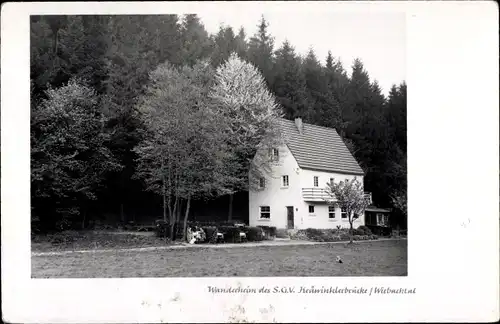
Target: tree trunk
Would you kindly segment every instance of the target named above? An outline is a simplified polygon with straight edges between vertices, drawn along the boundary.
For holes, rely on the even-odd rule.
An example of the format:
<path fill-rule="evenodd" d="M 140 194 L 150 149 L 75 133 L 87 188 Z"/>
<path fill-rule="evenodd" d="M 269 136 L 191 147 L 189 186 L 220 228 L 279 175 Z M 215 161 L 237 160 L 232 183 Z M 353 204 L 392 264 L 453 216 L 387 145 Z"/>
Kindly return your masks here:
<path fill-rule="evenodd" d="M 125 223 L 124 209 L 124 205 L 122 202 L 120 205 L 120 218 L 122 223 Z"/>
<path fill-rule="evenodd" d="M 175 223 L 171 223 L 170 226 L 170 237 L 171 241 L 173 241 L 174 235 L 174 229 Z"/>
<path fill-rule="evenodd" d="M 82 226 L 82 230 L 86 229 L 85 228 L 86 214 L 87 213 L 86 208 L 84 208 L 83 215 Z"/>
<path fill-rule="evenodd" d="M 228 217 L 228 222 L 232 221 L 233 205 L 233 194 L 230 194 L 229 196 L 229 200 Z"/>
<path fill-rule="evenodd" d="M 351 215 L 347 216 L 349 217 L 350 228 L 349 232 L 350 242 L 348 243 L 353 243 L 353 222 L 352 217 Z"/>
<path fill-rule="evenodd" d="M 177 195 L 175 198 L 173 210 L 173 214 L 171 220 L 171 225 L 170 223 L 171 229 L 171 240 L 173 241 L 175 240 L 175 236 L 176 234 L 174 230 L 176 223 L 177 218 L 178 208 L 179 197 Z"/>
<path fill-rule="evenodd" d="M 186 241 L 187 237 L 187 222 L 190 208 L 190 204 L 191 198 L 189 195 L 187 201 L 186 209 L 184 217 L 183 226 L 183 240 Z"/>
<path fill-rule="evenodd" d="M 167 219 L 167 208 L 166 189 L 166 183 L 165 176 L 163 173 L 162 180 L 163 189 L 162 187 L 163 198 L 163 219 L 166 223 Z M 163 171 L 163 159 L 162 161 L 162 173 Z"/>

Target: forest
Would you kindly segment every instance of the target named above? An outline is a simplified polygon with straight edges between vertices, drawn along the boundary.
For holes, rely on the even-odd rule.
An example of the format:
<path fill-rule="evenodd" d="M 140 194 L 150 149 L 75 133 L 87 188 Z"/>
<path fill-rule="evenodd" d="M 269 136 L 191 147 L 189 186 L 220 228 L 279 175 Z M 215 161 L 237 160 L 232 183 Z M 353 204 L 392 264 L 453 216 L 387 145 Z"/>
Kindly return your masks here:
<path fill-rule="evenodd" d="M 353 60 L 350 75 L 333 52 L 329 52 L 323 65 L 312 47 L 306 55 L 300 55 L 289 41 L 276 45 L 264 15 L 257 23 L 257 33 L 248 36 L 245 30 L 222 25 L 217 33 L 209 34 L 196 14 L 181 15 L 51 16 L 32 16 L 30 41 L 31 117 L 31 192 L 32 228 L 42 231 L 89 227 L 96 219 L 111 218 L 120 223 L 147 218 L 185 219 L 198 202 L 217 199 L 238 205 L 237 193 L 245 192 L 244 176 L 249 167 L 246 162 L 257 142 L 270 137 L 269 120 L 281 116 L 288 119 L 301 117 L 305 122 L 336 129 L 365 172 L 364 190 L 371 192 L 377 206 L 394 208 L 393 223 L 406 228 L 407 198 L 406 83 L 394 84 L 386 98 L 378 84 L 364 67 L 361 59 Z M 242 109 L 236 117 L 230 112 L 247 103 L 255 103 L 256 97 L 260 102 L 256 113 Z M 229 123 L 237 129 L 246 128 L 245 133 L 221 131 Z M 231 218 L 231 208 L 222 208 L 222 217 Z"/>

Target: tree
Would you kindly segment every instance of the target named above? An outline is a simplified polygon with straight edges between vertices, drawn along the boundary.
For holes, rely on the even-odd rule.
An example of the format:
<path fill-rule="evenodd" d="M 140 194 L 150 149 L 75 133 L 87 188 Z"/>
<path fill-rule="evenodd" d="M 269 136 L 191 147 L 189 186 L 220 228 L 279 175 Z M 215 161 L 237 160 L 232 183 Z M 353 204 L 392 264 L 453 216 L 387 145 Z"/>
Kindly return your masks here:
<path fill-rule="evenodd" d="M 222 117 L 224 126 L 223 130 L 228 147 L 231 151 L 230 160 L 226 161 L 226 167 L 229 174 L 228 183 L 232 194 L 238 191 L 251 189 L 253 185 L 256 185 L 260 177 L 270 172 L 271 162 L 266 154 L 270 148 L 276 147 L 282 143 L 278 123 L 278 119 L 282 113 L 273 96 L 266 86 L 265 81 L 258 69 L 251 64 L 243 61 L 234 52 L 225 63 L 216 70 L 215 83 L 209 96 L 215 100 L 214 114 Z M 228 219 L 232 219 L 232 200 L 230 196 Z M 257 152 L 266 152 L 261 155 Z"/>
<path fill-rule="evenodd" d="M 196 14 L 186 14 L 183 19 L 180 28 L 182 43 L 181 53 L 182 57 L 182 63 L 186 65 L 193 66 L 198 61 L 209 57 L 211 44 L 209 36 L 199 18 Z"/>
<path fill-rule="evenodd" d="M 273 76 L 272 72 L 273 62 L 273 58 L 274 38 L 269 34 L 267 29 L 269 25 L 263 16 L 262 16 L 258 26 L 258 31 L 250 38 L 248 46 L 248 60 L 256 66 L 262 74 L 265 79 L 268 86 L 273 85 Z"/>
<path fill-rule="evenodd" d="M 210 110 L 211 102 L 207 95 L 208 89 L 213 74 L 207 62 L 202 62 L 191 68 L 186 66 L 179 70 L 167 63 L 160 65 L 150 76 L 150 83 L 138 107 L 146 129 L 144 138 L 134 149 L 138 157 L 137 177 L 144 180 L 147 189 L 160 194 L 163 198 L 163 210 L 164 220 L 167 220 L 167 209 L 170 228 L 170 237 L 174 238 L 174 225 L 179 222 L 182 201 L 185 201 L 184 226 L 184 236 L 185 236 L 191 201 L 197 198 L 208 198 L 227 193 L 225 166 L 227 151 L 221 130 L 220 118 Z"/>
<path fill-rule="evenodd" d="M 329 197 L 325 199 L 329 205 L 336 206 L 345 210 L 350 226 L 350 243 L 352 243 L 353 231 L 353 222 L 362 215 L 364 215 L 365 208 L 369 205 L 369 201 L 364 196 L 363 184 L 355 178 L 353 180 L 344 182 L 343 180 L 338 183 L 332 182 L 327 183 L 325 191 Z"/>
<path fill-rule="evenodd" d="M 406 220 L 407 218 L 407 211 L 408 213 L 407 206 L 407 193 L 406 189 L 401 189 L 403 190 L 395 191 L 391 196 L 391 198 L 393 206 L 401 212 Z"/>
<path fill-rule="evenodd" d="M 247 56 L 248 46 L 246 39 L 246 35 L 245 31 L 243 27 L 240 27 L 238 34 L 235 39 L 236 43 L 236 49 L 235 51 L 238 56 L 243 59 L 246 60 Z"/>
<path fill-rule="evenodd" d="M 120 169 L 120 166 L 104 143 L 110 138 L 103 130 L 103 125 L 105 118 L 100 111 L 99 101 L 94 90 L 75 79 L 71 79 L 68 84 L 56 89 L 50 89 L 46 91 L 46 98 L 39 103 L 34 99 L 31 114 L 31 172 L 32 204 L 34 211 L 49 228 L 58 225 L 73 223 L 79 215 L 83 215 L 82 224 L 85 225 L 85 212 L 89 202 L 96 199 L 98 190 L 106 173 Z"/>
<path fill-rule="evenodd" d="M 326 89 L 327 104 L 330 108 L 326 117 L 327 124 L 325 126 L 331 127 L 335 128 L 343 139 L 346 140 L 345 135 L 345 131 L 347 124 L 344 118 L 344 112 L 346 97 L 347 86 L 349 82 L 349 79 L 339 59 L 335 61 L 330 50 L 328 53 L 326 60 L 326 64 L 324 68 L 324 74 L 327 90 Z"/>
<path fill-rule="evenodd" d="M 113 36 L 113 40 L 107 50 L 106 57 L 108 64 L 108 77 L 106 81 L 106 91 L 105 95 L 106 109 L 109 113 L 110 120 L 107 126 L 113 130 L 113 136 L 110 142 L 110 149 L 125 167 L 120 173 L 112 174 L 108 180 L 109 195 L 106 203 L 116 205 L 119 209 L 120 217 L 122 222 L 127 221 L 126 203 L 138 202 L 139 184 L 132 179 L 135 169 L 135 162 L 136 156 L 133 149 L 141 139 L 142 120 L 137 115 L 136 107 L 138 100 L 144 93 L 144 88 L 147 83 L 149 73 L 153 70 L 162 62 L 168 61 L 172 64 L 179 64 L 181 57 L 181 35 L 177 15 L 145 16 L 120 15 L 111 17 L 108 28 Z"/>
<path fill-rule="evenodd" d="M 301 65 L 300 58 L 295 54 L 295 50 L 287 40 L 285 40 L 280 48 L 275 53 L 276 60 L 275 61 L 273 73 L 274 76 L 273 89 L 277 99 L 283 108 L 285 117 L 289 119 L 303 116 L 307 107 L 306 96 L 306 85 L 305 80 L 301 72 Z"/>
<path fill-rule="evenodd" d="M 234 32 L 232 28 L 221 25 L 219 28 L 219 32 L 213 37 L 214 46 L 211 58 L 212 64 L 214 67 L 218 67 L 220 65 L 228 59 L 231 53 L 235 51 L 237 47 L 237 41 L 235 37 Z"/>

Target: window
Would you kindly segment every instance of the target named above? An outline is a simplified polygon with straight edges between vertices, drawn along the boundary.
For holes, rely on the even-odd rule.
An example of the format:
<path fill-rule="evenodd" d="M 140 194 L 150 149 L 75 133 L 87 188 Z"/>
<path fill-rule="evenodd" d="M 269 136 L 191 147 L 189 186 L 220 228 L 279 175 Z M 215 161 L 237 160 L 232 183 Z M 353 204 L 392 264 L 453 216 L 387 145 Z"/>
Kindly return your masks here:
<path fill-rule="evenodd" d="M 312 214 L 313 214 L 315 210 L 314 206 L 315 207 L 314 205 L 309 205 L 309 213 Z"/>
<path fill-rule="evenodd" d="M 318 183 L 319 181 L 317 176 L 314 176 L 313 180 L 314 182 L 314 187 L 318 187 Z"/>
<path fill-rule="evenodd" d="M 260 206 L 260 218 L 267 219 L 271 218 L 270 217 L 270 206 Z"/>
<path fill-rule="evenodd" d="M 335 218 L 335 206 L 328 206 L 328 217 L 331 219 Z"/>
<path fill-rule="evenodd" d="M 271 148 L 273 149 L 269 149 L 269 156 L 272 161 L 278 161 L 279 159 L 279 149 L 275 148 Z"/>
<path fill-rule="evenodd" d="M 289 185 L 289 180 L 288 175 L 284 175 L 283 177 L 282 175 L 282 186 L 284 187 L 288 187 Z"/>
<path fill-rule="evenodd" d="M 341 208 L 341 218 L 347 218 L 347 213 L 345 208 Z"/>
<path fill-rule="evenodd" d="M 279 150 L 275 148 L 274 150 L 273 148 L 273 160 L 278 161 L 279 159 Z"/>
<path fill-rule="evenodd" d="M 259 180 L 259 188 L 263 189 L 264 187 L 265 189 L 265 178 L 261 177 Z"/>

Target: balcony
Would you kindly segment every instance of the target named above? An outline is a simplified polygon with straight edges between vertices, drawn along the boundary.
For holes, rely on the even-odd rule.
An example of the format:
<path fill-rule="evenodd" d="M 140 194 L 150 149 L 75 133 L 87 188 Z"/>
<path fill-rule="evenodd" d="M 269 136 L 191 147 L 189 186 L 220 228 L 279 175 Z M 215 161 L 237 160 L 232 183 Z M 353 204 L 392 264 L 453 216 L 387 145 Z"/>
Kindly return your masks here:
<path fill-rule="evenodd" d="M 324 188 L 312 187 L 314 188 L 302 188 L 302 194 L 304 201 L 315 202 L 325 202 L 325 200 L 331 199 L 331 197 Z M 365 199 L 370 203 L 368 204 L 372 204 L 372 193 L 365 192 L 364 195 Z"/>
<path fill-rule="evenodd" d="M 319 188 L 315 187 L 313 188 L 302 188 L 302 194 L 304 201 L 310 201 L 323 202 L 327 199 L 331 199 L 331 197 L 324 188 Z"/>

